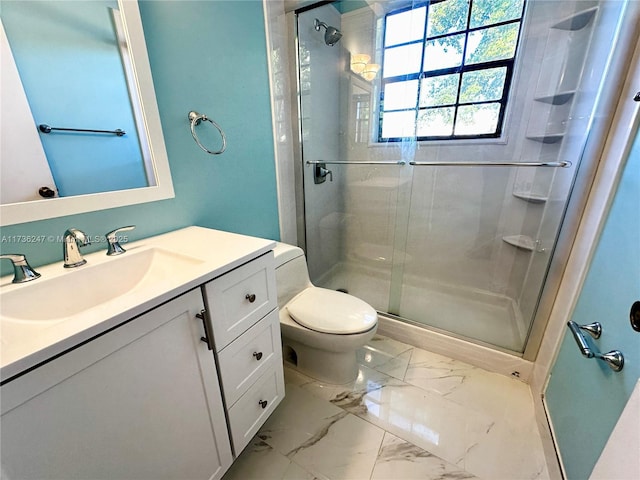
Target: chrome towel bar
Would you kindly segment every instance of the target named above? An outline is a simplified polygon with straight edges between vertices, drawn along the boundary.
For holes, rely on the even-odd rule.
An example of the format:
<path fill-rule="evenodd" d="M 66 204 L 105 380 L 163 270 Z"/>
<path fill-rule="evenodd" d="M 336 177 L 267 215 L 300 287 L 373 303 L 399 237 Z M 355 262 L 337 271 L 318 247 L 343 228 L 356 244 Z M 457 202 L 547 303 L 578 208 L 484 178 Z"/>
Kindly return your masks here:
<path fill-rule="evenodd" d="M 555 167 L 566 168 L 572 165 L 570 161 L 552 162 L 484 162 L 462 161 L 458 162 L 448 161 L 444 161 L 440 162 L 436 161 L 428 161 L 424 162 L 418 161 L 412 161 L 408 163 L 413 166 L 470 166 L 493 167 Z"/>
<path fill-rule="evenodd" d="M 52 127 L 46 124 L 39 124 L 39 130 L 43 133 L 50 133 L 54 131 L 83 132 L 84 133 L 95 133 L 114 134 L 120 137 L 125 135 L 127 133 L 121 129 L 111 130 L 82 129 L 72 128 Z"/>
<path fill-rule="evenodd" d="M 570 330 L 579 348 L 582 355 L 586 358 L 596 358 L 605 362 L 614 372 L 620 372 L 624 366 L 624 355 L 618 350 L 613 350 L 605 354 L 598 352 L 594 352 L 589 346 L 587 340 L 581 330 L 587 331 L 590 335 L 596 339 L 600 337 L 602 330 L 601 324 L 597 322 L 587 325 L 582 326 L 573 321 L 568 321 L 567 326 Z"/>
<path fill-rule="evenodd" d="M 450 161 L 410 161 L 409 164 L 413 166 L 450 166 L 455 167 L 459 166 L 504 167 L 554 167 L 565 168 L 569 167 L 573 164 L 569 161 L 551 162 L 480 162 L 462 161 L 458 162 Z M 405 165 L 407 162 L 403 160 L 395 161 L 324 161 L 326 160 L 313 161 L 307 160 L 306 165 L 329 164 L 362 165 Z"/>
<path fill-rule="evenodd" d="M 403 165 L 407 163 L 403 160 L 397 161 L 329 161 L 325 160 L 317 161 L 309 161 L 305 161 L 307 165 L 328 164 L 339 164 L 362 165 Z"/>

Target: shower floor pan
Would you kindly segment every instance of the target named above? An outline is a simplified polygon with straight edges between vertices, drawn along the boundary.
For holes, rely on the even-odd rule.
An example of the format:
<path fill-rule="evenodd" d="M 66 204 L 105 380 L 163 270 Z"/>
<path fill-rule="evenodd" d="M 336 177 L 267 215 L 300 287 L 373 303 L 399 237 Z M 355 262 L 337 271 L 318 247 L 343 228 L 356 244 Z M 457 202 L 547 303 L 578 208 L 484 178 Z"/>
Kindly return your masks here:
<path fill-rule="evenodd" d="M 428 280 L 407 278 L 402 288 L 400 310 L 397 315 L 418 324 L 422 324 L 515 352 L 521 351 L 526 337 L 526 329 L 520 312 L 515 302 L 508 297 L 485 291 L 439 284 Z M 351 294 L 366 301 L 380 312 L 387 312 L 389 300 L 390 276 L 388 272 L 349 263 L 341 263 L 333 267 L 316 284 L 331 289 L 346 289 Z"/>

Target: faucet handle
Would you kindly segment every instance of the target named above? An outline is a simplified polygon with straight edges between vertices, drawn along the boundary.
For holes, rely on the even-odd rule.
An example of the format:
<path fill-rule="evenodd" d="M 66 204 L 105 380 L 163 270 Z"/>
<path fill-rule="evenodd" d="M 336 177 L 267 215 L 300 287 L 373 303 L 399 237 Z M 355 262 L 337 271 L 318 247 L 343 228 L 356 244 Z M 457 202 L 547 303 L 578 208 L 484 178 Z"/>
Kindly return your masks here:
<path fill-rule="evenodd" d="M 106 234 L 106 238 L 108 243 L 108 248 L 107 255 L 111 256 L 120 254 L 125 253 L 126 250 L 120 245 L 118 239 L 117 234 L 124 231 L 129 231 L 134 229 L 136 225 L 127 226 L 118 228 Z"/>
<path fill-rule="evenodd" d="M 11 283 L 24 283 L 39 278 L 41 275 L 31 268 L 28 263 L 25 255 L 19 254 L 0 254 L 0 259 L 10 259 L 14 268 L 14 277 Z"/>

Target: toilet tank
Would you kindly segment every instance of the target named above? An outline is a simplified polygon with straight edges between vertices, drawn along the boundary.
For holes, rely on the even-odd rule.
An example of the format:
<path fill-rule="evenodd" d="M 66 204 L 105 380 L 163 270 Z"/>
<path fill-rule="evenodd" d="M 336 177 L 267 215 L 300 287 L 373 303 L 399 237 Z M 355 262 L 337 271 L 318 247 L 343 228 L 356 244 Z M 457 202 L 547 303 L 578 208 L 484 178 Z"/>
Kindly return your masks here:
<path fill-rule="evenodd" d="M 276 282 L 278 294 L 278 306 L 281 307 L 287 303 L 296 295 L 308 287 L 312 286 L 309 277 L 305 254 L 299 247 L 278 242 L 274 250 L 276 269 Z"/>

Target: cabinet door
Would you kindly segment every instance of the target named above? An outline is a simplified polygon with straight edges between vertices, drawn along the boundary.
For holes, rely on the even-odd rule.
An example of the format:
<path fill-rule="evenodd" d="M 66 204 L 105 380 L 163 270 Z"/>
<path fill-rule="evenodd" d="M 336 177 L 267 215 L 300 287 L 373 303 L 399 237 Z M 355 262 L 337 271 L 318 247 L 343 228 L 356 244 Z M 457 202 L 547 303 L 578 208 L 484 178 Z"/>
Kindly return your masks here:
<path fill-rule="evenodd" d="M 201 293 L 196 289 L 122 326 L 3 386 L 2 391 L 1 443 L 2 478 L 23 480 L 32 478 L 43 479 L 205 479 L 220 478 L 232 461 L 214 357 L 200 337 L 204 335 L 202 321 L 194 317 L 203 307 Z"/>

